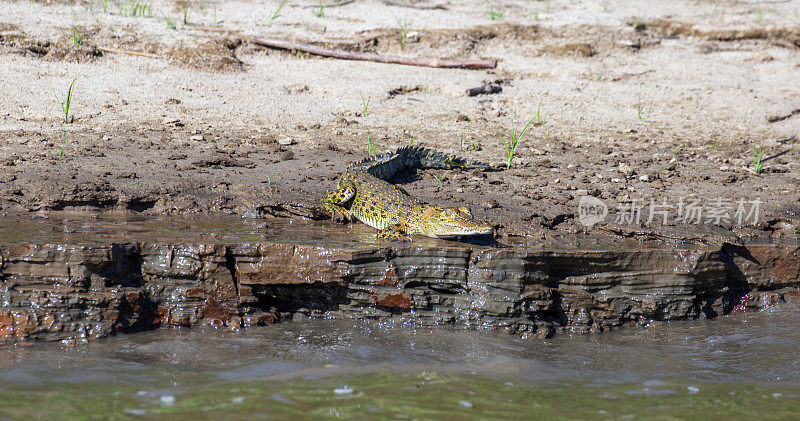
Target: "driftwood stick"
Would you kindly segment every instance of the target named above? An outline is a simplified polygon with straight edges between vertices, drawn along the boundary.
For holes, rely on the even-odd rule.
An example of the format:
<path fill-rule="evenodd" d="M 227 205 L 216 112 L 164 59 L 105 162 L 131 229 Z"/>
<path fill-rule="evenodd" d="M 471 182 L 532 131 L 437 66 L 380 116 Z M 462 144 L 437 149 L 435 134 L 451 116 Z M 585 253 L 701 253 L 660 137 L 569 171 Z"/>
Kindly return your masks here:
<path fill-rule="evenodd" d="M 259 37 L 255 37 L 250 40 L 255 44 L 268 47 L 281 49 L 302 51 L 312 54 L 348 60 L 357 60 L 438 68 L 492 69 L 496 67 L 496 60 L 491 60 L 471 59 L 457 60 L 421 59 L 370 53 L 355 52 L 338 49 L 333 49 L 325 47 L 297 42 Z"/>
<path fill-rule="evenodd" d="M 159 58 L 159 56 L 153 54 L 131 51 L 127 51 L 114 49 L 103 47 L 96 47 L 97 50 L 108 53 L 121 54 L 139 56 L 151 58 Z"/>
<path fill-rule="evenodd" d="M 422 10 L 448 10 L 445 6 L 440 4 L 434 5 L 422 5 L 407 3 L 403 3 L 391 0 L 383 0 L 383 3 L 390 6 L 402 7 L 411 8 Z"/>
<path fill-rule="evenodd" d="M 330 8 L 343 6 L 354 2 L 356 0 L 347 0 L 336 3 L 326 4 L 322 4 L 320 5 L 324 8 Z M 303 8 L 313 8 L 320 7 L 319 3 L 318 5 L 303 6 L 305 7 Z"/>

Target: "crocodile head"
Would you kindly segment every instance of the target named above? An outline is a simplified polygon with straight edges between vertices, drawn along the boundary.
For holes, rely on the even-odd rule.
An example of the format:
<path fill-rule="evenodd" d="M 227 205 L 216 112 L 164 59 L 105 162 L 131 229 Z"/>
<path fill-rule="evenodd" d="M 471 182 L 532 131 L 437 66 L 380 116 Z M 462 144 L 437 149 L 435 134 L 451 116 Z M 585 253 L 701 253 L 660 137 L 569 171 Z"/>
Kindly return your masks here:
<path fill-rule="evenodd" d="M 441 238 L 447 238 L 468 235 L 493 234 L 493 226 L 485 222 L 476 220 L 468 207 L 448 207 L 428 206 L 422 212 L 419 224 L 419 228 L 422 234 L 430 237 Z"/>

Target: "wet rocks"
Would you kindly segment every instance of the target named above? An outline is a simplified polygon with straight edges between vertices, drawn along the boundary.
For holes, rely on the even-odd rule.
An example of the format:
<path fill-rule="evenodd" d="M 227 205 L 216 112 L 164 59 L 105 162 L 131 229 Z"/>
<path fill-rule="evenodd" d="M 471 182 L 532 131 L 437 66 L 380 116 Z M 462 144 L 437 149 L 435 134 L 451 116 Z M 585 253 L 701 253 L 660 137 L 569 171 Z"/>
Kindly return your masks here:
<path fill-rule="evenodd" d="M 72 343 L 100 338 L 114 332 L 156 327 L 205 325 L 235 329 L 301 317 L 344 317 L 392 320 L 427 326 L 450 324 L 478 328 L 499 329 L 523 336 L 547 336 L 557 332 L 598 332 L 633 324 L 647 324 L 652 321 L 706 317 L 785 303 L 800 303 L 800 249 L 796 246 L 734 246 L 727 243 L 716 249 L 621 250 L 617 251 L 495 249 L 469 246 L 440 248 L 407 246 L 354 249 L 281 243 L 203 244 L 131 243 L 103 245 L 0 245 L 0 341 L 57 340 Z"/>

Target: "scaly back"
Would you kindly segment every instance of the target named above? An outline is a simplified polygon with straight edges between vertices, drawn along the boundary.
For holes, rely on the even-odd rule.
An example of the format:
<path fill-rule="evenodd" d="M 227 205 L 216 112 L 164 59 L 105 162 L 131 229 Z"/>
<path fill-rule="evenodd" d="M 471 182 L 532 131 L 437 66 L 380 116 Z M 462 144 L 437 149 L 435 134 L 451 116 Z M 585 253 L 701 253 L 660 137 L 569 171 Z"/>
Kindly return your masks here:
<path fill-rule="evenodd" d="M 389 181 L 399 172 L 405 169 L 421 169 L 425 168 L 446 169 L 458 168 L 473 169 L 490 169 L 489 164 L 467 160 L 423 147 L 405 146 L 391 152 L 373 156 L 356 162 L 349 166 L 346 172 L 351 172 L 365 171 L 374 176 L 385 181 Z"/>

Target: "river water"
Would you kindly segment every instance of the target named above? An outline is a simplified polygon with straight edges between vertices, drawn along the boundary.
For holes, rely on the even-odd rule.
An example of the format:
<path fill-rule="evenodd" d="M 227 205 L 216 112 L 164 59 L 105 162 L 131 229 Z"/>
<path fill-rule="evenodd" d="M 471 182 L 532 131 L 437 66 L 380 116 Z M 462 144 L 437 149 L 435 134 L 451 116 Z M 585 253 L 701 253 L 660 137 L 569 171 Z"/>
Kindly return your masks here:
<path fill-rule="evenodd" d="M 558 335 L 552 339 L 520 339 L 497 331 L 472 331 L 450 328 L 423 329 L 385 323 L 343 320 L 300 320 L 234 332 L 202 328 L 170 329 L 119 335 L 73 348 L 51 343 L 0 347 L 0 417 L 19 419 L 34 417 L 55 418 L 246 418 L 285 419 L 301 415 L 317 417 L 438 419 L 491 418 L 679 419 L 684 418 L 795 418 L 800 416 L 800 309 L 787 307 L 694 321 L 661 323 L 600 334 Z"/>

